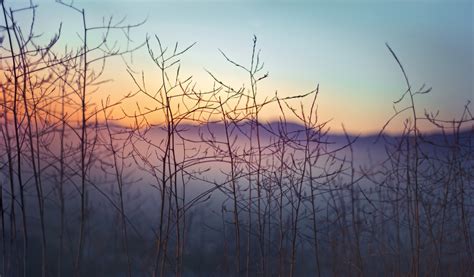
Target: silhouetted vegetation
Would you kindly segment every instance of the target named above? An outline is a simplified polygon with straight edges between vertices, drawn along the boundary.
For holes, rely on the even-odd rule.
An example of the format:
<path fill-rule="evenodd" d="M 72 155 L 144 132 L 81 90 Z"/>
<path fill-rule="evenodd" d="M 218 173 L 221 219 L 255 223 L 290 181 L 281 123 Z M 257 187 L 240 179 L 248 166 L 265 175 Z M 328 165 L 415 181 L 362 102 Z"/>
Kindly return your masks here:
<path fill-rule="evenodd" d="M 416 106 L 417 97 L 429 97 L 426 86 L 415 90 L 394 50 L 387 43 L 388 57 L 392 56 L 406 83 L 400 98 L 393 103 L 395 112 L 377 136 L 355 137 L 348 133 L 332 134 L 318 115 L 319 85 L 308 93 L 285 97 L 278 95 L 263 99 L 259 95 L 259 85 L 268 79 L 255 36 L 249 48 L 251 60 L 240 63 L 221 50 L 222 58 L 238 71 L 249 76 L 242 87 L 233 87 L 217 72 L 208 72 L 215 85 L 202 91 L 191 76 L 181 76 L 181 58 L 194 46 L 166 45 L 157 36 L 146 37 L 143 43 L 131 41 L 129 34 L 143 23 L 131 24 L 110 17 L 98 26 L 89 26 L 86 11 L 68 3 L 57 1 L 77 15 L 82 45 L 64 47 L 63 28 L 59 25 L 56 36 L 46 40 L 35 29 L 36 4 L 14 9 L 1 0 L 2 9 L 0 57 L 1 67 L 0 123 L 2 136 L 0 146 L 1 276 L 167 276 L 171 275 L 248 276 L 469 276 L 473 275 L 474 119 L 468 102 L 460 119 L 446 121 L 427 111 L 421 113 Z M 114 57 L 123 59 L 133 93 L 115 91 L 99 96 L 107 61 Z M 127 61 L 127 54 L 146 49 L 156 68 L 149 81 L 138 66 Z M 403 121 L 404 129 L 399 135 L 388 135 L 383 130 L 394 121 Z M 264 109 L 274 110 L 275 122 L 266 122 L 260 118 Z M 421 121 L 432 126 L 430 134 L 421 130 Z M 31 22 L 16 22 L 20 14 Z"/>

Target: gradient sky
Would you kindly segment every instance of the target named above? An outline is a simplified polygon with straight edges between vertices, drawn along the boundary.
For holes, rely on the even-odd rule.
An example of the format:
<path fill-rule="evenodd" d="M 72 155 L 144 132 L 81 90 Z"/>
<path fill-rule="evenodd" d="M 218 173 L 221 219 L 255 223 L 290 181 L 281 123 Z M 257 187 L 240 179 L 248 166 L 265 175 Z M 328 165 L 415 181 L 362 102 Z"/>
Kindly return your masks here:
<path fill-rule="evenodd" d="M 309 91 L 320 84 L 319 112 L 322 119 L 332 119 L 330 127 L 338 131 L 342 122 L 349 131 L 356 133 L 369 133 L 377 131 L 393 113 L 392 104 L 406 89 L 400 70 L 384 43 L 388 42 L 402 61 L 414 87 L 418 89 L 423 83 L 434 88 L 431 93 L 418 99 L 420 109 L 440 110 L 440 115 L 447 119 L 459 116 L 465 103 L 474 98 L 473 81 L 474 48 L 473 27 L 473 1 L 465 1 L 130 1 L 74 1 L 76 6 L 85 8 L 89 22 L 99 22 L 103 16 L 127 17 L 128 22 L 134 23 L 146 18 L 147 22 L 131 35 L 137 41 L 143 40 L 147 34 L 158 35 L 166 44 L 173 45 L 176 40 L 183 45 L 194 42 L 198 43 L 182 60 L 184 72 L 192 74 L 203 90 L 212 83 L 204 69 L 210 70 L 222 79 L 238 86 L 246 82 L 245 75 L 226 62 L 217 51 L 221 49 L 232 58 L 244 64 L 249 62 L 253 35 L 257 35 L 266 69 L 271 75 L 260 87 L 260 94 L 273 96 L 277 89 L 280 95 L 294 95 Z M 38 29 L 49 31 L 55 29 L 60 21 L 64 21 L 64 36 L 70 36 L 70 42 L 78 39 L 72 30 L 80 23 L 78 16 L 54 1 L 43 0 L 38 2 Z M 131 91 L 123 84 L 132 84 L 120 66 L 113 65 L 108 74 L 116 81 L 108 89 Z M 134 68 L 152 73 L 149 57 L 143 51 L 135 54 Z M 272 119 L 272 113 L 266 113 L 265 118 Z"/>

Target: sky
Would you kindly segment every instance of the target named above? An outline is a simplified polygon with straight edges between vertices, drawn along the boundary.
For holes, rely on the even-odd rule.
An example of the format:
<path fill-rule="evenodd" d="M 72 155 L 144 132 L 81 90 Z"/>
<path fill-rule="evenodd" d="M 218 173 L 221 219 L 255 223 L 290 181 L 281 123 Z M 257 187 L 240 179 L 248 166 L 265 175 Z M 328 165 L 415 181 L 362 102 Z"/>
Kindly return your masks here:
<path fill-rule="evenodd" d="M 319 83 L 320 93 L 318 101 L 319 117 L 323 120 L 330 120 L 331 130 L 340 131 L 342 122 L 351 133 L 369 134 L 378 131 L 393 113 L 393 103 L 406 89 L 403 77 L 396 62 L 384 44 L 389 44 L 402 62 L 415 89 L 424 85 L 434 88 L 430 93 L 416 99 L 419 110 L 440 111 L 440 116 L 449 120 L 460 116 L 465 103 L 474 99 L 473 67 L 474 63 L 473 12 L 473 1 L 239 1 L 235 0 L 223 1 L 92 1 L 82 0 L 74 2 L 76 6 L 85 9 L 88 21 L 92 24 L 112 15 L 116 18 L 127 17 L 126 21 L 132 23 L 147 19 L 144 24 L 132 32 L 132 40 L 141 41 L 147 36 L 157 35 L 166 44 L 172 46 L 177 41 L 182 45 L 198 42 L 181 60 L 183 71 L 191 75 L 203 88 L 211 86 L 212 80 L 205 70 L 213 72 L 222 79 L 237 86 L 247 82 L 245 74 L 225 61 L 218 49 L 222 50 L 231 58 L 247 65 L 250 61 L 253 34 L 257 36 L 262 59 L 270 76 L 259 87 L 260 97 L 273 96 L 277 90 L 280 96 L 290 96 L 312 91 Z M 62 20 L 64 35 L 68 44 L 78 40 L 74 30 L 80 21 L 78 15 L 51 0 L 39 0 L 38 19 L 38 29 L 46 33 L 53 32 Z M 107 68 L 107 76 L 114 80 L 104 89 L 115 92 L 122 90 L 126 93 L 133 90 L 133 84 L 118 60 Z M 153 67 L 145 51 L 134 53 L 134 69 L 146 71 L 149 79 L 153 81 Z M 275 120 L 275 113 L 270 110 L 261 112 L 264 120 Z M 390 127 L 392 131 L 400 130 L 400 123 Z"/>

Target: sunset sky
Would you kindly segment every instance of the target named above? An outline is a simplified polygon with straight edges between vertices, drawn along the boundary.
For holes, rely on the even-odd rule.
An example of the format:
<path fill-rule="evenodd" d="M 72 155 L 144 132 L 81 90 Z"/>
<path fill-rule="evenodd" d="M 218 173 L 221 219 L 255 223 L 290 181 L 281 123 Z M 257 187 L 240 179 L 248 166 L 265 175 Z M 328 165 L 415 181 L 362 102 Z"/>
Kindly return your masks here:
<path fill-rule="evenodd" d="M 196 46 L 182 58 L 183 72 L 192 75 L 203 89 L 210 88 L 212 81 L 205 69 L 214 73 L 222 79 L 238 86 L 247 82 L 246 75 L 225 61 L 217 49 L 223 50 L 229 57 L 244 64 L 249 64 L 253 34 L 257 36 L 262 58 L 270 77 L 261 84 L 260 91 L 262 96 L 273 96 L 276 90 L 281 96 L 290 96 L 310 91 L 320 84 L 319 113 L 323 120 L 332 120 L 330 125 L 333 130 L 339 130 L 342 122 L 352 133 L 371 133 L 377 131 L 393 113 L 392 104 L 406 89 L 403 77 L 395 61 L 386 47 L 386 41 L 396 51 L 406 70 L 415 89 L 425 84 L 434 88 L 430 94 L 417 98 L 421 113 L 425 108 L 433 111 L 440 110 L 440 115 L 448 120 L 459 116 L 465 103 L 474 98 L 472 75 L 474 62 L 473 13 L 473 1 L 138 1 L 117 1 L 74 1 L 75 5 L 85 9 L 87 17 L 91 23 L 100 22 L 102 16 L 127 17 L 127 22 L 133 23 L 148 19 L 145 24 L 132 32 L 132 38 L 136 41 L 144 40 L 147 35 L 158 35 L 164 43 L 172 46 L 176 40 L 182 45 L 197 42 Z M 52 33 L 63 20 L 63 42 L 74 43 L 77 39 L 74 29 L 80 22 L 79 16 L 65 7 L 48 0 L 39 1 L 37 32 Z M 109 94 L 122 90 L 124 94 L 135 88 L 118 60 L 107 69 L 107 76 L 114 79 L 114 83 L 108 84 Z M 153 80 L 154 70 L 144 49 L 134 54 L 134 69 L 146 71 L 149 80 Z M 264 117 L 270 121 L 273 115 L 270 111 L 266 111 Z"/>

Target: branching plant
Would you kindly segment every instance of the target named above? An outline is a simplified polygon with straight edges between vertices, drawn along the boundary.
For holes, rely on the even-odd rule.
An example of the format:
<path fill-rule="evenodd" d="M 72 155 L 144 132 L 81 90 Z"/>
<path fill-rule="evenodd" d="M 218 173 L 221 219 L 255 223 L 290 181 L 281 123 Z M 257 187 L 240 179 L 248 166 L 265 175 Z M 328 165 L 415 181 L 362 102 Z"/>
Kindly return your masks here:
<path fill-rule="evenodd" d="M 387 43 L 388 51 L 401 71 L 407 87 L 394 105 L 395 112 L 376 137 L 355 136 L 347 132 L 335 135 L 318 115 L 318 96 L 324 91 L 318 86 L 307 93 L 297 93 L 284 97 L 279 93 L 264 97 L 261 84 L 271 79 L 264 67 L 256 36 L 252 38 L 249 61 L 241 63 L 219 49 L 228 65 L 246 76 L 242 87 L 234 87 L 218 72 L 207 71 L 212 87 L 203 89 L 192 76 L 184 76 L 184 61 L 195 44 L 182 47 L 177 43 L 168 47 L 158 36 L 146 36 L 143 43 L 132 43 L 130 34 L 144 23 L 132 24 L 109 17 L 97 25 L 90 24 L 89 13 L 71 2 L 57 1 L 59 6 L 80 24 L 79 44 L 68 46 L 61 23 L 50 39 L 35 34 L 37 5 L 30 3 L 23 7 L 1 1 L 0 39 L 0 191 L 2 276 L 71 276 L 101 275 L 154 276 L 225 275 L 240 276 L 303 276 L 307 275 L 376 276 L 390 274 L 398 276 L 469 276 L 473 275 L 474 118 L 467 102 L 459 119 L 445 120 L 426 110 L 423 116 L 417 105 L 418 97 L 431 91 L 423 86 L 415 92 L 401 60 Z M 107 60 L 121 60 L 132 91 L 107 91 Z M 155 68 L 146 72 L 141 64 L 134 64 L 128 56 L 143 50 Z M 388 135 L 385 128 L 399 119 L 404 127 L 398 135 Z M 274 114 L 275 121 L 264 121 L 269 110 Z"/>

